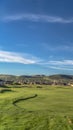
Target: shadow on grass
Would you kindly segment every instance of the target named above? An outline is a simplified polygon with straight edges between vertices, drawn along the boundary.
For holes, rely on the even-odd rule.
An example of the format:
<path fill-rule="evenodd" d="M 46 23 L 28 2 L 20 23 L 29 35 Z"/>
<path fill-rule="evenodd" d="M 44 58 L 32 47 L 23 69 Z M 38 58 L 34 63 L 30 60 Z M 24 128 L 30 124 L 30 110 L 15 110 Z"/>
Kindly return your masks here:
<path fill-rule="evenodd" d="M 4 88 L 0 90 L 0 93 L 10 92 L 14 92 L 10 89 Z"/>
<path fill-rule="evenodd" d="M 15 104 L 17 103 L 24 100 L 28 100 L 34 98 L 35 98 L 39 95 L 36 94 L 35 95 L 24 98 L 16 99 L 17 100 L 13 101 L 13 105 L 19 107 Z"/>

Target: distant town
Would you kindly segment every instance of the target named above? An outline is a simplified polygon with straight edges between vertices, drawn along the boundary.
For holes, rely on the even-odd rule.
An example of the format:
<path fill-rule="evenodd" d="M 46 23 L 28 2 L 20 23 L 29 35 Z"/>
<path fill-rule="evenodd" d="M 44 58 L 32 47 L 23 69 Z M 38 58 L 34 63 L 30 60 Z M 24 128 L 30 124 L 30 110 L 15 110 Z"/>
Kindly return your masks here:
<path fill-rule="evenodd" d="M 22 76 L 8 75 L 0 75 L 0 86 L 7 85 L 7 84 L 10 85 L 26 85 L 24 84 L 30 85 L 28 84 L 33 85 L 31 84 L 35 85 L 33 84 L 44 85 L 60 85 L 69 86 L 73 86 L 73 76 L 71 75 L 53 75 L 49 76 L 41 75 L 28 76 L 24 75 Z"/>

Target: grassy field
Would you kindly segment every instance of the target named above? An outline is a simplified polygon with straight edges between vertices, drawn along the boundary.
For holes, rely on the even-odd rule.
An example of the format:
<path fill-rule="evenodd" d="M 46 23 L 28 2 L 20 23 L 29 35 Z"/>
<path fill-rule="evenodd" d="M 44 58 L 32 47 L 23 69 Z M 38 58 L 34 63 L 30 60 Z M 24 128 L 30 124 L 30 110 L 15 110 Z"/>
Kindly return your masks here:
<path fill-rule="evenodd" d="M 41 88 L 36 88 L 36 86 L 34 87 L 30 88 L 23 87 L 25 88 L 7 88 L 7 90 L 2 88 L 0 90 L 0 130 L 73 130 L 73 88 L 69 87 L 63 87 L 57 86 L 59 87 L 53 86 L 44 86 Z"/>

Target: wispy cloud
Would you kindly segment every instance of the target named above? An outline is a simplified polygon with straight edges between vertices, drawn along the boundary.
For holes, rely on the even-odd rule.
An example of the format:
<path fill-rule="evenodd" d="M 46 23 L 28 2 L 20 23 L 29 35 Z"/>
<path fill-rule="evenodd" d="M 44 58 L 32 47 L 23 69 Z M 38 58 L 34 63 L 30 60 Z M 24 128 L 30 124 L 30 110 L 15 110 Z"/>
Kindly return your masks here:
<path fill-rule="evenodd" d="M 39 64 L 48 68 L 55 69 L 56 70 L 60 70 L 73 71 L 73 60 L 62 60 L 58 61 L 57 59 L 57 61 L 53 60 L 49 60 L 49 61 L 46 62 L 46 61 L 39 63 Z"/>
<path fill-rule="evenodd" d="M 0 62 L 7 62 L 16 63 L 29 64 L 36 64 L 38 61 L 38 59 L 33 57 L 27 58 L 27 55 L 26 54 L 24 55 L 17 53 L 6 51 L 2 51 L 1 49 L 0 54 Z"/>
<path fill-rule="evenodd" d="M 53 66 L 60 67 L 73 67 L 73 60 L 48 60 L 50 61 L 45 61 L 38 63 L 41 65 L 48 66 L 49 67 L 51 66 L 55 67 Z"/>
<path fill-rule="evenodd" d="M 18 47 L 28 47 L 28 45 L 24 43 L 19 43 L 15 45 Z"/>
<path fill-rule="evenodd" d="M 23 20 L 35 22 L 39 22 L 52 23 L 63 23 L 64 24 L 73 23 L 73 17 L 71 18 L 65 18 L 57 16 L 53 16 L 40 14 L 26 13 L 21 13 L 23 14 L 18 14 L 5 16 L 1 19 L 4 21 L 10 21 L 8 22 L 12 21 Z"/>
<path fill-rule="evenodd" d="M 34 64 L 49 68 L 53 69 L 57 70 L 55 69 L 62 70 L 73 71 L 73 60 L 63 60 L 59 61 L 53 60 L 46 61 L 42 59 L 35 57 L 30 54 L 31 55 L 27 54 L 24 54 L 18 53 L 7 51 L 0 50 L 0 62 L 15 63 L 27 64 L 31 65 L 29 64 Z"/>
<path fill-rule="evenodd" d="M 45 50 L 50 51 L 73 51 L 73 45 L 61 45 L 53 46 L 47 43 L 42 43 L 41 45 Z M 62 42 L 62 44 L 63 44 L 63 43 Z"/>
<path fill-rule="evenodd" d="M 73 60 L 64 60 L 60 61 L 49 61 L 48 64 L 57 65 L 73 65 Z"/>
<path fill-rule="evenodd" d="M 50 66 L 51 69 L 61 70 L 72 71 L 73 71 L 73 68 L 70 68 L 62 67 Z"/>

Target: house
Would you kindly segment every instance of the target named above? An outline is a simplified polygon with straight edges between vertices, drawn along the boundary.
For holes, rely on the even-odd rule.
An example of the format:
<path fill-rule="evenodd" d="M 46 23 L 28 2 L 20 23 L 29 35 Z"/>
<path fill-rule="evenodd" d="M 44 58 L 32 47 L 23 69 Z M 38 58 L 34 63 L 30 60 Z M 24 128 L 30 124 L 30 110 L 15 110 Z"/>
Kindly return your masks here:
<path fill-rule="evenodd" d="M 8 84 L 13 85 L 13 81 L 5 81 L 5 84 Z"/>
<path fill-rule="evenodd" d="M 5 81 L 0 79 L 0 86 L 3 86 L 5 82 Z"/>
<path fill-rule="evenodd" d="M 68 83 L 68 86 L 72 86 L 73 88 L 73 83 Z"/>
<path fill-rule="evenodd" d="M 73 87 L 73 84 L 71 84 L 69 85 Z"/>

